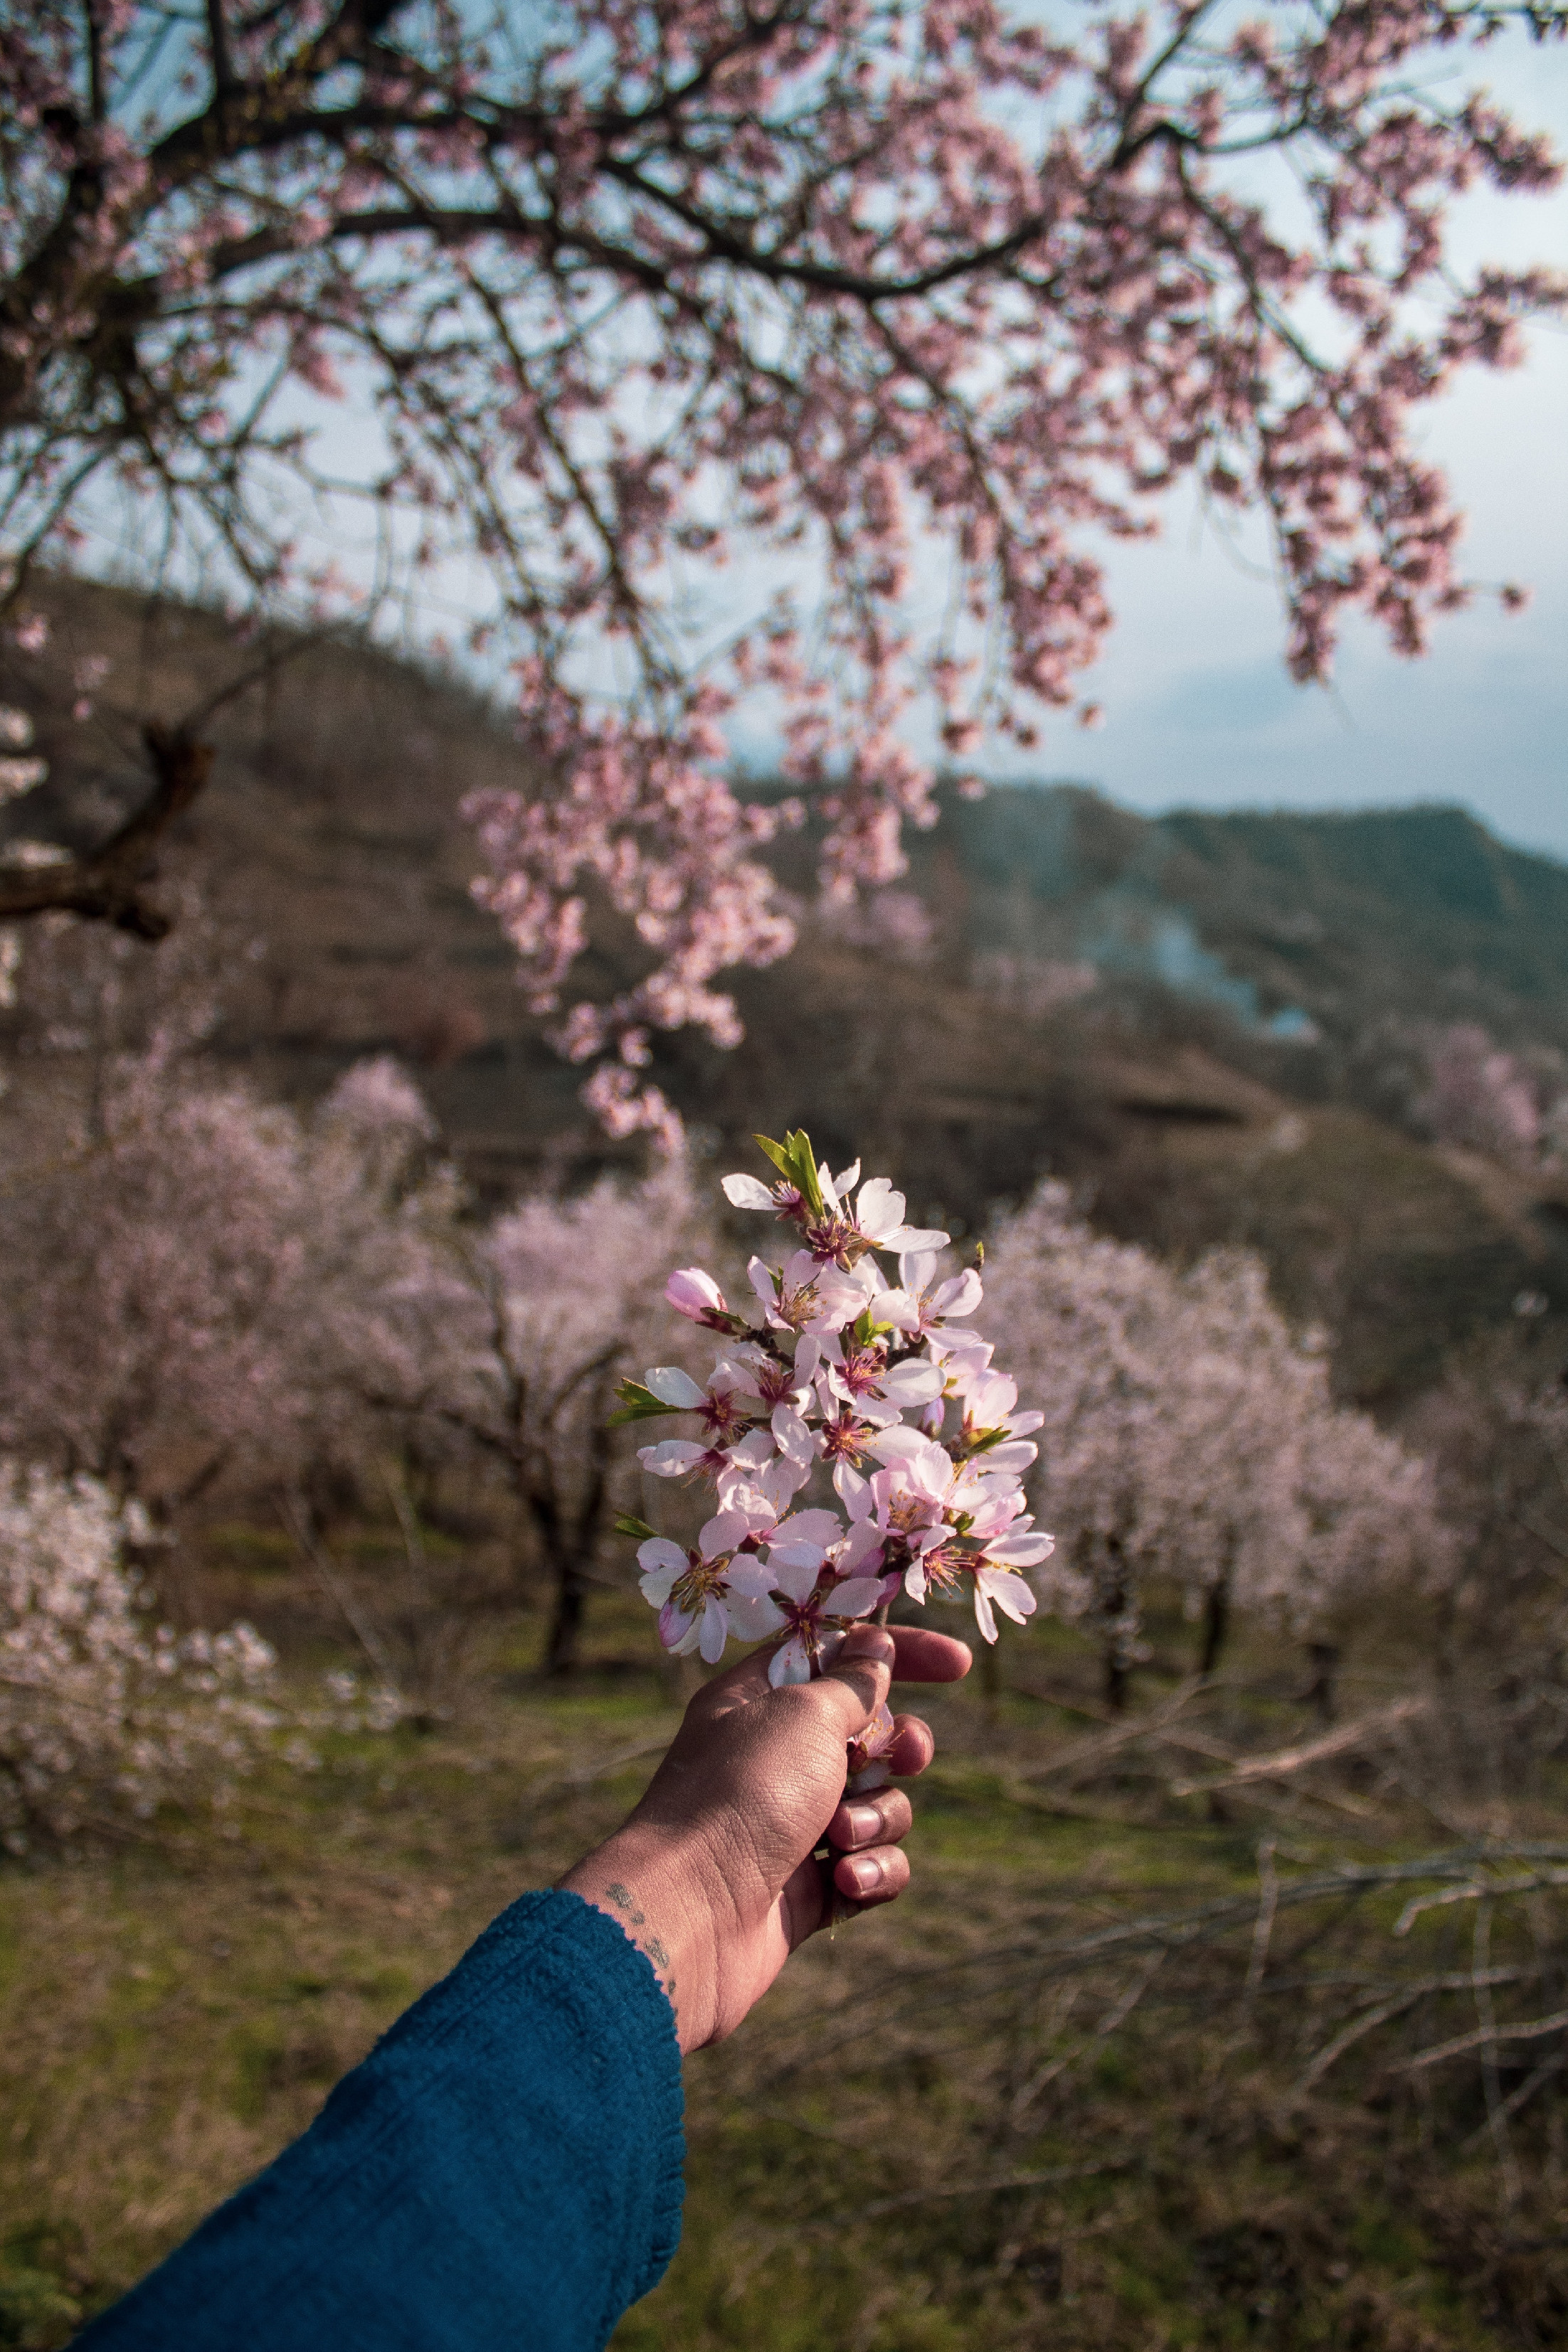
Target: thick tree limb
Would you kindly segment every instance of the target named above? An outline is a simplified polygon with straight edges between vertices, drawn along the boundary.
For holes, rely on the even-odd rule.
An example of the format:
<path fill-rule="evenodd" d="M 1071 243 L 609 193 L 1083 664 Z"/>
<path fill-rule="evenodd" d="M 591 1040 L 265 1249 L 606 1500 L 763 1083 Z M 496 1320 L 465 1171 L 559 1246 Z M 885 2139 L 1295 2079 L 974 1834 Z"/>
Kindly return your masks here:
<path fill-rule="evenodd" d="M 108 923 L 152 943 L 166 936 L 173 918 L 143 894 L 143 886 L 153 874 L 158 847 L 170 824 L 195 802 L 209 780 L 215 750 L 185 730 L 167 730 L 151 723 L 143 729 L 143 742 L 155 779 L 153 792 L 101 847 L 82 859 L 35 868 L 0 869 L 0 920 L 14 920 L 50 911 L 63 911 Z"/>

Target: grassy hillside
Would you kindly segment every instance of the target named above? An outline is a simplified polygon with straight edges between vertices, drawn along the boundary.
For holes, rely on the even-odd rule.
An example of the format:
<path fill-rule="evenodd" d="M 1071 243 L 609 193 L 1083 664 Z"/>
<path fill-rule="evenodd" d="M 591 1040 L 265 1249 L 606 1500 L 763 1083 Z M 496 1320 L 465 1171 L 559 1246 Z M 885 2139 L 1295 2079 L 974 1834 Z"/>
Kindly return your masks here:
<path fill-rule="evenodd" d="M 1338 1077 L 1359 1030 L 1380 1013 L 1485 1013 L 1502 1034 L 1568 1035 L 1568 872 L 1507 849 L 1447 811 L 1340 820 L 1177 816 L 1154 825 L 1074 787 L 958 802 L 915 847 L 915 876 L 940 918 L 937 953 L 921 966 L 848 946 L 810 926 L 788 964 L 737 978 L 748 1042 L 726 1055 L 687 1035 L 658 1041 L 658 1073 L 709 1150 L 734 1153 L 756 1127 L 800 1120 L 833 1150 L 861 1146 L 905 1183 L 915 1213 L 973 1230 L 1049 1171 L 1070 1181 L 1102 1224 L 1182 1252 L 1235 1240 L 1264 1249 L 1288 1307 L 1342 1330 L 1341 1381 L 1358 1397 L 1391 1400 L 1430 1375 L 1445 1349 L 1533 1287 L 1568 1303 L 1568 1194 L 1402 1134 Z M 413 1065 L 472 1181 L 493 1197 L 541 1178 L 577 1181 L 614 1158 L 515 989 L 511 951 L 467 893 L 475 856 L 457 807 L 477 783 L 527 781 L 503 728 L 460 685 L 363 646 L 310 646 L 219 716 L 215 783 L 171 849 L 169 888 L 195 887 L 213 928 L 212 982 L 225 1009 L 209 1050 L 270 1092 L 313 1097 L 356 1055 L 392 1050 Z M 137 721 L 173 718 L 254 658 L 212 616 L 61 583 L 50 653 L 0 677 L 37 715 L 51 782 L 5 813 L 10 828 L 82 843 L 143 792 Z M 1035 1016 L 988 993 L 977 956 L 1002 950 L 1035 960 L 1098 957 L 1101 984 L 1080 1003 Z M 71 722 L 72 661 L 89 646 L 115 662 L 92 722 Z M 1271 1040 L 1266 1023 L 1294 1005 L 1324 1030 L 1319 1047 Z M 628 942 L 600 919 L 593 960 L 601 981 L 628 969 Z"/>

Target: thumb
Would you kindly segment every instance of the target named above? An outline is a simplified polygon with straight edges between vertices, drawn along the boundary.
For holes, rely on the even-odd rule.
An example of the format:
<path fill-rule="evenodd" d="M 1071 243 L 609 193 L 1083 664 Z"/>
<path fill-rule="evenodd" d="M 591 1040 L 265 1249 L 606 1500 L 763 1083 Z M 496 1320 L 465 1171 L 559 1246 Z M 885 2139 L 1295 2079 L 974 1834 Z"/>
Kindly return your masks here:
<path fill-rule="evenodd" d="M 847 1741 L 865 1726 L 887 1700 L 890 1689 L 896 1649 L 891 1634 L 881 1626 L 862 1624 L 851 1627 L 837 1654 L 815 1685 L 831 1706 Z"/>

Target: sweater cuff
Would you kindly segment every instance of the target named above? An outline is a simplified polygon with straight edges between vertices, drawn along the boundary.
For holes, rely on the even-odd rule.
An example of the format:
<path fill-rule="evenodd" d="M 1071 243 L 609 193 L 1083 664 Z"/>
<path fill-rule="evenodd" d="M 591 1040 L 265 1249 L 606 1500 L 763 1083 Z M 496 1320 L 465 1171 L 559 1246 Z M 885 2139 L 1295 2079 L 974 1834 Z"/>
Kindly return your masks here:
<path fill-rule="evenodd" d="M 679 2243 L 684 2190 L 684 2103 L 681 2057 L 672 2007 L 649 1958 L 611 1916 L 571 1891 L 553 1889 L 525 1895 L 502 1913 L 474 1946 L 468 1959 L 477 1960 L 493 1940 L 528 1971 L 546 1961 L 556 2004 L 576 2010 L 582 2040 L 603 2039 L 607 2063 L 635 2095 L 641 2119 L 647 2202 L 641 2219 L 647 2251 L 639 2262 L 626 2245 L 635 2268 L 616 2285 L 602 2318 L 606 2337 L 628 2305 L 651 2291 L 663 2276 Z"/>

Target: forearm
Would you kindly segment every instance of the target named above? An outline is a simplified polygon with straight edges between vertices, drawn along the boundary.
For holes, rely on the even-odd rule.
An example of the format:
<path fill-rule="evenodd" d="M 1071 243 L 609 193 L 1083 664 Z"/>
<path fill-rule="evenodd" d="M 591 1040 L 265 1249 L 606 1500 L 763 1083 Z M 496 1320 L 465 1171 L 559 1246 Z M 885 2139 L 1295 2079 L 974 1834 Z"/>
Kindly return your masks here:
<path fill-rule="evenodd" d="M 561 1890 L 573 1893 L 613 1919 L 647 1958 L 669 2004 L 680 2051 L 685 2054 L 714 2038 L 718 2021 L 716 1939 L 711 1872 L 692 1841 L 677 1839 L 634 1818 L 557 1883 Z"/>
<path fill-rule="evenodd" d="M 658 2281 L 678 2241 L 682 2154 L 679 2061 L 666 2002 L 643 1959 L 600 1913 L 553 1894 L 523 1897 L 338 2087 L 314 2126 L 80 2339 L 93 2352 L 468 2352 L 521 2342 L 540 2352 L 598 2352 L 626 2307 Z"/>

